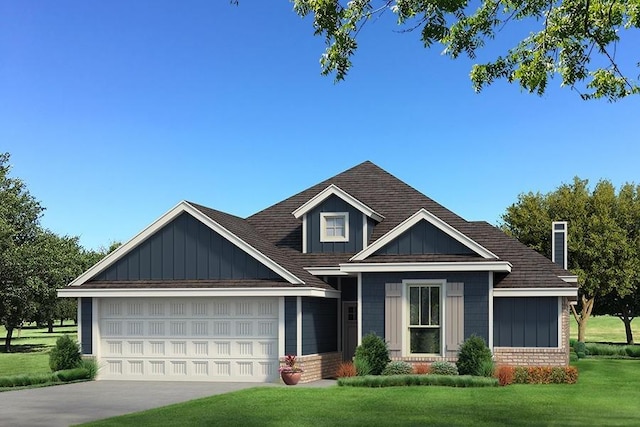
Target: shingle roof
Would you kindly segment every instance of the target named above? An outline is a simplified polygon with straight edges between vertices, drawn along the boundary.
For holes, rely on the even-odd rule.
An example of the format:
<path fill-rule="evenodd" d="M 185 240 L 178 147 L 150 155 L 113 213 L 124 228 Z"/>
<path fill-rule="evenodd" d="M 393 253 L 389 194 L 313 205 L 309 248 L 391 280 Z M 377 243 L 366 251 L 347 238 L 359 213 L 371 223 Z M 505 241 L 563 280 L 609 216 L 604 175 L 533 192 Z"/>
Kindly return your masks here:
<path fill-rule="evenodd" d="M 572 275 L 543 256 L 485 222 L 471 222 L 467 221 L 369 161 L 360 164 L 259 212 L 247 218 L 247 222 L 252 225 L 254 230 L 277 247 L 283 250 L 293 260 L 305 266 L 336 266 L 349 258 L 351 254 L 301 254 L 302 234 L 302 221 L 293 217 L 292 212 L 331 184 L 337 186 L 384 216 L 383 220 L 374 227 L 369 244 L 393 229 L 420 209 L 425 209 L 497 255 L 500 260 L 512 263 L 512 273 L 497 276 L 494 287 L 576 287 L 557 277 Z M 388 256 L 383 259 L 387 262 L 419 262 L 427 260 L 430 256 Z M 367 261 L 372 262 L 381 261 L 381 257 L 377 256 Z M 438 260 L 445 261 L 445 257 Z"/>

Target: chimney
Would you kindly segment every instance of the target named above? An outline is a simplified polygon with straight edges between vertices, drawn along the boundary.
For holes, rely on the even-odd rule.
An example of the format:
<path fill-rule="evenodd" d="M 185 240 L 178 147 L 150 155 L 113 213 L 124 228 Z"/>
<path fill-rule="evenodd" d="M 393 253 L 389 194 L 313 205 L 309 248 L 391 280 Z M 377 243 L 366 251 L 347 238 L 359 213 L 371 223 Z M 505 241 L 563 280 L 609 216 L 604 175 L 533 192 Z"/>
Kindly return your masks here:
<path fill-rule="evenodd" d="M 567 221 L 554 221 L 552 224 L 552 252 L 551 256 L 553 262 L 565 269 L 568 267 L 567 262 Z"/>

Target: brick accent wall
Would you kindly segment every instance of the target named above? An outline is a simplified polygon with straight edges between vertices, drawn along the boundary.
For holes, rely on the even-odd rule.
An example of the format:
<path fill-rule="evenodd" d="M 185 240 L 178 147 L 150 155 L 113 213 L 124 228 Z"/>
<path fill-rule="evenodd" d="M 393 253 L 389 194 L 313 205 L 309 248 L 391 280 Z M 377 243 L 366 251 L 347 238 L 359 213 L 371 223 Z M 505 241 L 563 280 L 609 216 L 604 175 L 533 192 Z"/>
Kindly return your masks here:
<path fill-rule="evenodd" d="M 494 348 L 494 359 L 496 363 L 515 366 L 567 366 L 569 363 L 569 354 L 570 350 L 569 343 L 569 328 L 570 316 L 568 299 L 563 297 L 562 306 L 560 348 L 528 348 L 498 347 Z"/>
<path fill-rule="evenodd" d="M 300 382 L 301 383 L 316 381 L 325 378 L 335 378 L 335 374 L 338 367 L 342 360 L 342 352 L 333 352 L 331 353 L 327 353 L 305 356 L 298 356 L 297 361 L 304 369 Z M 283 356 L 280 360 L 281 367 L 284 363 Z"/>

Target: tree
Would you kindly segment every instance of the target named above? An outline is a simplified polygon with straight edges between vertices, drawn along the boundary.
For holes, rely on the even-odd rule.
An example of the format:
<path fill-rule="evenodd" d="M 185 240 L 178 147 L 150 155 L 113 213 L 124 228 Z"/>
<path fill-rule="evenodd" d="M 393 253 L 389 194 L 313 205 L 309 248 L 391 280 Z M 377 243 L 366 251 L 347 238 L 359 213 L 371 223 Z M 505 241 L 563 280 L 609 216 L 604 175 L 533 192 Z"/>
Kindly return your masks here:
<path fill-rule="evenodd" d="M 32 252 L 39 228 L 39 219 L 43 210 L 39 203 L 31 196 L 23 182 L 19 179 L 10 177 L 9 153 L 0 154 L 0 320 L 6 329 L 5 349 L 9 353 L 13 330 L 21 325 L 25 318 L 32 314 L 35 308 L 34 301 L 35 290 L 37 286 L 32 277 L 28 260 Z"/>
<path fill-rule="evenodd" d="M 438 43 L 444 46 L 444 53 L 455 59 L 463 53 L 473 59 L 488 40 L 507 37 L 503 27 L 515 22 L 518 29 L 525 30 L 528 36 L 491 61 L 472 66 L 471 78 L 474 89 L 478 92 L 498 79 L 516 82 L 525 90 L 541 95 L 545 92 L 549 79 L 559 74 L 563 84 L 576 90 L 584 100 L 602 98 L 614 101 L 640 92 L 639 83 L 628 76 L 634 73 L 627 68 L 640 65 L 634 63 L 626 64 L 619 60 L 621 47 L 619 41 L 624 30 L 637 30 L 640 26 L 640 5 L 637 0 L 518 0 L 514 1 L 482 0 L 472 4 L 467 0 L 438 1 L 432 2 L 417 0 L 355 0 L 344 3 L 337 0 L 292 0 L 295 12 L 302 17 L 312 15 L 315 34 L 324 37 L 327 48 L 320 61 L 323 75 L 335 73 L 336 81 L 344 80 L 352 64 L 351 59 L 357 49 L 356 38 L 368 21 L 390 11 L 397 16 L 397 22 L 408 32 L 420 29 L 420 37 L 426 48 Z M 636 45 L 627 46 L 637 55 Z"/>
<path fill-rule="evenodd" d="M 573 314 L 579 326 L 578 340 L 584 342 L 587 323 L 597 301 L 611 295 L 623 298 L 632 293 L 637 283 L 640 272 L 637 221 L 633 227 L 632 222 L 640 218 L 635 216 L 639 210 L 638 189 L 632 184 L 625 184 L 617 195 L 611 182 L 602 179 L 591 192 L 587 180 L 580 180 L 577 176 L 571 184 L 563 184 L 554 191 L 547 194 L 534 193 L 520 194 L 517 203 L 510 206 L 502 217 L 504 231 L 548 257 L 551 253 L 551 222 L 557 220 L 567 220 L 569 224 L 568 251 L 569 269 L 578 276 L 579 288 L 579 307 L 571 306 Z"/>

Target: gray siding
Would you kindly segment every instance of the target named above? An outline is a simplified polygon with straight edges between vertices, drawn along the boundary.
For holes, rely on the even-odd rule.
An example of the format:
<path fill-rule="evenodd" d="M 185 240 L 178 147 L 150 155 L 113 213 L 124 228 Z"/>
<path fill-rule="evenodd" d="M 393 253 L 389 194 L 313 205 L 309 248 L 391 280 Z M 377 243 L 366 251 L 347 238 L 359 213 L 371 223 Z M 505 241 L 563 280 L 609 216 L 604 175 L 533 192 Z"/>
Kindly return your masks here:
<path fill-rule="evenodd" d="M 338 299 L 310 298 L 302 298 L 302 342 L 302 355 L 321 353 L 338 351 L 338 320 L 337 315 L 338 303 Z"/>
<path fill-rule="evenodd" d="M 307 252 L 312 253 L 355 253 L 363 250 L 363 213 L 353 207 L 336 196 L 331 196 L 311 211 L 307 213 Z M 349 212 L 349 240 L 346 242 L 320 242 L 320 212 Z"/>
<path fill-rule="evenodd" d="M 233 244 L 188 214 L 183 213 L 142 243 L 109 268 L 94 278 L 94 280 L 121 281 L 150 280 L 213 280 L 248 279 L 281 279 L 278 275 Z"/>
<path fill-rule="evenodd" d="M 464 336 L 466 340 L 472 333 L 482 337 L 488 342 L 489 327 L 488 318 L 488 273 L 433 273 L 412 272 L 408 273 L 364 273 L 362 280 L 362 313 L 363 335 L 372 331 L 383 338 L 385 329 L 384 318 L 385 283 L 401 283 L 405 279 L 445 279 L 449 282 L 459 282 L 464 283 Z"/>
<path fill-rule="evenodd" d="M 80 298 L 79 305 L 80 303 L 81 319 L 79 319 L 81 327 L 81 335 L 80 339 L 81 343 L 81 350 L 82 354 L 92 354 L 92 298 Z"/>
<path fill-rule="evenodd" d="M 297 354 L 297 308 L 296 297 L 285 297 L 285 354 Z"/>
<path fill-rule="evenodd" d="M 456 240 L 423 219 L 408 230 L 376 252 L 379 255 L 383 254 L 392 255 L 427 254 L 441 254 L 472 255 L 474 252 Z"/>
<path fill-rule="evenodd" d="M 494 299 L 494 346 L 499 347 L 558 347 L 558 297 L 500 297 Z"/>
<path fill-rule="evenodd" d="M 553 257 L 554 262 L 564 268 L 564 254 L 565 236 L 564 232 L 554 232 L 555 245 L 554 250 L 555 248 L 554 259 Z"/>

